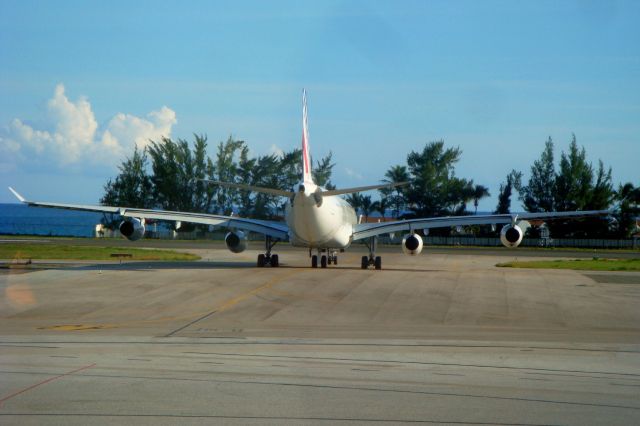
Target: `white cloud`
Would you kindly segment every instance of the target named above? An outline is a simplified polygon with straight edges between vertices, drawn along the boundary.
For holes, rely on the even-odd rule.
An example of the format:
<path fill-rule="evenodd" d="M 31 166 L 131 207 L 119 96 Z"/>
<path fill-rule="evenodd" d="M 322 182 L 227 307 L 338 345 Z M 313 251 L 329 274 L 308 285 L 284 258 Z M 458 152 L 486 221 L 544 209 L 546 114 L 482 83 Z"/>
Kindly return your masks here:
<path fill-rule="evenodd" d="M 272 144 L 269 149 L 269 154 L 271 155 L 275 155 L 281 158 L 284 156 L 284 152 L 283 149 L 282 149 L 275 144 Z"/>
<path fill-rule="evenodd" d="M 139 148 L 143 148 L 150 143 L 150 140 L 159 141 L 163 136 L 167 137 L 170 136 L 172 126 L 177 122 L 175 112 L 164 105 L 159 111 L 154 111 L 148 114 L 146 119 L 129 114 L 119 113 L 110 120 L 103 135 L 102 142 L 105 147 L 110 147 L 116 145 L 122 146 L 124 144 L 131 148 L 135 145 Z"/>
<path fill-rule="evenodd" d="M 146 118 L 141 118 L 131 114 L 117 113 L 104 128 L 100 129 L 88 99 L 82 96 L 74 102 L 66 96 L 64 86 L 60 83 L 55 89 L 53 97 L 47 102 L 47 118 L 50 124 L 44 129 L 37 129 L 16 118 L 0 132 L 0 156 L 12 163 L 41 159 L 53 162 L 60 166 L 77 165 L 113 164 L 118 162 L 136 146 L 143 148 L 152 140 L 158 140 L 162 137 L 170 137 L 172 128 L 177 121 L 175 112 L 166 106 L 147 114 Z"/>
<path fill-rule="evenodd" d="M 348 176 L 357 180 L 362 180 L 364 179 L 362 175 L 353 170 L 349 168 L 345 167 L 345 172 Z"/>

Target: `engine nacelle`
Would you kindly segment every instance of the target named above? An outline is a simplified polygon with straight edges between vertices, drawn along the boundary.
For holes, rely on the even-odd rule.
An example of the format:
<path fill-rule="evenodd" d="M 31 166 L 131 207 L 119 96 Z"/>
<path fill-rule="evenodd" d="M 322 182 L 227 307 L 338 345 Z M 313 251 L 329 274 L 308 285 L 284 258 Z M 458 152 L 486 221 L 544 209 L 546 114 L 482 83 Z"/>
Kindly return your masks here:
<path fill-rule="evenodd" d="M 414 256 L 420 254 L 422 250 L 423 246 L 423 241 L 419 234 L 408 234 L 403 237 L 402 244 L 402 249 L 405 254 Z"/>
<path fill-rule="evenodd" d="M 130 220 L 126 220 L 121 223 L 119 227 L 120 233 L 126 238 L 131 241 L 135 241 L 140 239 L 144 236 L 145 230 L 144 222 L 142 220 L 135 218 L 131 218 Z"/>
<path fill-rule="evenodd" d="M 500 235 L 500 239 L 502 243 L 505 247 L 512 248 L 518 247 L 523 238 L 523 232 L 521 228 L 517 225 L 505 225 L 502 229 Z"/>
<path fill-rule="evenodd" d="M 243 232 L 239 231 L 229 232 L 225 235 L 225 243 L 227 247 L 231 252 L 236 253 L 240 253 L 244 251 L 247 247 L 247 237 Z"/>

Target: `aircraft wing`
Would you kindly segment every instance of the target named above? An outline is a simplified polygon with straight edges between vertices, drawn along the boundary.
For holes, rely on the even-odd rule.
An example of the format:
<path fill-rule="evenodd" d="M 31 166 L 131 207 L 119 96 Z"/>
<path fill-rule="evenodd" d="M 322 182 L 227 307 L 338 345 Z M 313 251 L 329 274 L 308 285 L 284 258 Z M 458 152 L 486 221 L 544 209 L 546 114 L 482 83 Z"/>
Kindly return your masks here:
<path fill-rule="evenodd" d="M 509 224 L 514 223 L 520 220 L 546 220 L 568 218 L 577 218 L 589 216 L 602 216 L 612 213 L 607 210 L 592 211 L 555 212 L 539 213 L 505 214 L 454 216 L 412 219 L 389 222 L 359 224 L 354 227 L 353 240 L 363 239 L 383 234 L 406 231 L 411 232 L 416 230 L 433 228 L 459 226 L 497 224 Z"/>
<path fill-rule="evenodd" d="M 117 214 L 121 216 L 126 217 L 171 221 L 175 221 L 209 225 L 232 228 L 263 234 L 282 240 L 288 240 L 288 226 L 284 223 L 280 222 L 266 221 L 219 215 L 185 212 L 178 212 L 158 210 L 94 205 L 84 205 L 28 201 L 12 188 L 10 187 L 11 192 L 17 197 L 19 201 L 30 206 L 107 213 Z"/>

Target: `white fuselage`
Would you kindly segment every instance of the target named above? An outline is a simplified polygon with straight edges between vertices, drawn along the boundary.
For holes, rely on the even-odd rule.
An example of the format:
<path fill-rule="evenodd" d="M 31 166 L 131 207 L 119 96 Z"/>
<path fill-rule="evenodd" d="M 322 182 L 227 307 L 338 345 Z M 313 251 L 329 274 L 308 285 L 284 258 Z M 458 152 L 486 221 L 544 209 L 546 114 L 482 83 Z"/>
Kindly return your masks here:
<path fill-rule="evenodd" d="M 354 226 L 357 222 L 355 211 L 347 202 L 338 196 L 327 196 L 319 197 L 314 194 L 318 187 L 308 182 L 303 184 L 305 191 L 297 191 L 291 203 L 287 205 L 286 219 L 289 230 L 290 241 L 293 246 L 324 249 L 341 249 L 346 248 L 350 245 Z"/>

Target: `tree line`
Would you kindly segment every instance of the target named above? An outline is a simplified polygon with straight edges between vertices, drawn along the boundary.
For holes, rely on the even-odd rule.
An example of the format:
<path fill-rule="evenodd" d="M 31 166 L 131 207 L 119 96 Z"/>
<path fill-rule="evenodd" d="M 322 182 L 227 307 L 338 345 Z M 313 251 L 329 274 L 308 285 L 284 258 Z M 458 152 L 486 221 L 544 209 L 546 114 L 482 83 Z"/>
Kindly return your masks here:
<path fill-rule="evenodd" d="M 247 143 L 230 137 L 217 145 L 214 158 L 207 155 L 207 136 L 195 135 L 192 145 L 184 139 L 173 140 L 169 138 L 153 141 L 143 150 L 137 150 L 119 166 L 119 174 L 104 185 L 103 204 L 193 212 L 203 212 L 228 215 L 233 212 L 241 216 L 265 219 L 282 219 L 287 200 L 276 196 L 222 187 L 201 181 L 205 179 L 254 185 L 293 191 L 301 176 L 301 149 L 296 149 L 277 155 L 251 156 Z M 531 166 L 528 182 L 523 182 L 523 173 L 512 169 L 501 184 L 495 213 L 510 213 L 512 198 L 516 193 L 526 212 L 536 212 L 615 209 L 614 222 L 609 218 L 591 218 L 581 223 L 574 221 L 552 221 L 548 224 L 553 237 L 628 237 L 634 228 L 634 220 L 640 213 L 640 187 L 628 182 L 613 188 L 611 168 L 606 168 L 600 159 L 596 168 L 588 161 L 585 149 L 579 147 L 574 134 L 567 152 L 563 151 L 556 165 L 553 139 L 548 139 L 540 156 Z M 446 147 L 443 140 L 426 143 L 422 150 L 409 152 L 405 165 L 394 165 L 387 170 L 382 181 L 390 183 L 408 182 L 408 185 L 380 190 L 376 200 L 369 194 L 351 194 L 345 198 L 362 215 L 367 217 L 375 213 L 400 219 L 404 218 L 475 214 L 480 200 L 491 195 L 487 187 L 456 175 L 455 167 L 462 155 L 460 147 Z M 331 152 L 312 167 L 315 183 L 328 189 L 336 188 L 330 181 L 334 165 Z M 476 231 L 485 234 L 495 233 L 486 227 L 477 227 Z M 447 234 L 449 229 L 435 231 Z M 473 212 L 467 209 L 472 204 Z"/>
<path fill-rule="evenodd" d="M 249 147 L 245 142 L 231 137 L 218 144 L 214 158 L 207 154 L 207 136 L 195 135 L 193 143 L 180 139 L 163 138 L 159 141 L 152 141 L 143 151 L 135 148 L 133 154 L 119 165 L 119 174 L 104 185 L 104 194 L 100 200 L 101 204 L 142 208 L 156 208 L 173 211 L 200 212 L 228 215 L 233 212 L 242 216 L 263 219 L 273 219 L 282 216 L 286 200 L 276 196 L 223 187 L 202 181 L 202 179 L 246 184 L 293 191 L 301 176 L 301 149 L 294 149 L 281 155 L 271 154 L 254 157 L 250 155 Z M 332 154 L 330 153 L 315 163 L 312 175 L 318 184 L 330 189 L 335 188 L 330 180 L 333 167 Z"/>

